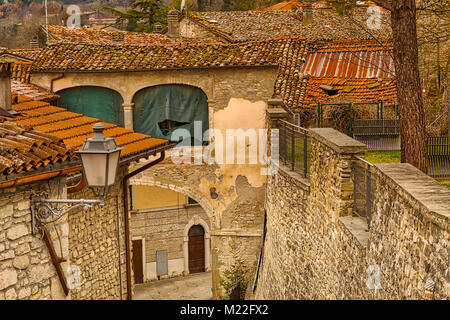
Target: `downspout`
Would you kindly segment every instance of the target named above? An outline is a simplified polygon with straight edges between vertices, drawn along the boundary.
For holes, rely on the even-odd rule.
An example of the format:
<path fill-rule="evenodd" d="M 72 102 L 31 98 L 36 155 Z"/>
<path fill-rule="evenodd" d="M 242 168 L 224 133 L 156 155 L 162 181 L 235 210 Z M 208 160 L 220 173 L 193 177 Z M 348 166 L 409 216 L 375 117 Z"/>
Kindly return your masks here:
<path fill-rule="evenodd" d="M 157 164 L 165 159 L 165 150 L 161 151 L 161 156 L 157 159 L 139 168 L 134 171 L 129 173 L 123 177 L 122 183 L 123 193 L 124 219 L 125 238 L 126 256 L 126 261 L 127 283 L 127 300 L 132 300 L 131 272 L 131 259 L 130 236 L 130 230 L 129 213 L 128 206 L 129 208 L 128 199 L 128 180 L 132 177 L 153 166 Z"/>

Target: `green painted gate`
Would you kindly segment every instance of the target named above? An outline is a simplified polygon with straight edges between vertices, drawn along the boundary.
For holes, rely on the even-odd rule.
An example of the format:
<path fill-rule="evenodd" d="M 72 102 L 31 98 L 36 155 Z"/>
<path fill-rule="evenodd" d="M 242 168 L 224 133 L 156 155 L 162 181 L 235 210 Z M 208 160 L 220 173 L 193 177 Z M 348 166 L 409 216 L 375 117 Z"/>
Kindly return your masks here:
<path fill-rule="evenodd" d="M 187 129 L 194 139 L 194 122 L 197 121 L 197 124 L 201 124 L 201 130 L 202 136 L 209 126 L 208 119 L 208 112 L 207 95 L 200 89 L 195 87 L 184 85 L 172 84 L 170 85 L 161 85 L 145 88 L 136 93 L 134 98 L 133 127 L 135 131 L 153 136 L 153 137 L 167 139 L 173 141 L 179 140 L 172 136 L 173 131 L 180 128 Z"/>
<path fill-rule="evenodd" d="M 59 105 L 60 106 L 70 111 L 83 114 L 83 115 L 99 119 L 103 121 L 124 127 L 123 100 L 119 93 L 111 89 L 102 87 L 90 86 L 81 86 L 61 90 L 56 93 L 60 96 Z"/>

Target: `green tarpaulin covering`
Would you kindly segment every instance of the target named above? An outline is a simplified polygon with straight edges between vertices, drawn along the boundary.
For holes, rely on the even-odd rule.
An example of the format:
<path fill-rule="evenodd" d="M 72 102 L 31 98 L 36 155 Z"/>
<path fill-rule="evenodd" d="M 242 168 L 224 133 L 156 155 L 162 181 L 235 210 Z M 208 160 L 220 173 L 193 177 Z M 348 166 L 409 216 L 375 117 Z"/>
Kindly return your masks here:
<path fill-rule="evenodd" d="M 118 125 L 123 127 L 124 125 L 123 106 L 122 108 L 123 100 L 120 94 L 113 90 L 107 88 L 91 86 L 84 86 L 65 89 L 57 92 L 57 94 L 61 97 L 58 105 L 70 111 L 83 114 L 83 115 L 99 119 L 105 122 Z"/>
<path fill-rule="evenodd" d="M 175 141 L 180 140 L 172 137 L 173 131 L 179 128 L 183 128 L 189 130 L 191 137 L 194 137 L 194 121 L 198 121 L 201 123 L 202 135 L 208 128 L 208 113 L 207 96 L 201 89 L 184 85 L 160 85 L 141 90 L 134 97 L 133 127 L 136 132 L 147 134 L 157 138 L 161 138 Z M 162 124 L 169 119 L 172 123 L 168 126 Z"/>

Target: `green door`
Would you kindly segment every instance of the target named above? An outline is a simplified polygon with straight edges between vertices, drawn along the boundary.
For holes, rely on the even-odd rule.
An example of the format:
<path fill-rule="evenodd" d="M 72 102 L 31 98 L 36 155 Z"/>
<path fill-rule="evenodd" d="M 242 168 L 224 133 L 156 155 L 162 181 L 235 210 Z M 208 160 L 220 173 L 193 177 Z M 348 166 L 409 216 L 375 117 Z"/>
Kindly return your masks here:
<path fill-rule="evenodd" d="M 121 96 L 118 92 L 107 88 L 92 86 L 82 86 L 78 87 L 70 88 L 56 92 L 60 95 L 59 106 L 65 108 L 70 111 L 78 113 L 91 117 L 100 119 L 102 121 L 118 125 L 123 127 L 124 125 L 123 106 L 122 108 L 123 100 Z"/>
<path fill-rule="evenodd" d="M 172 133 L 179 128 L 187 129 L 194 139 L 194 123 L 196 122 L 199 129 L 201 129 L 202 136 L 209 126 L 208 119 L 208 107 L 206 94 L 200 89 L 195 87 L 184 85 L 159 85 L 140 90 L 134 97 L 133 127 L 135 131 L 153 136 L 153 137 L 167 139 L 173 141 L 180 140 L 172 137 Z"/>

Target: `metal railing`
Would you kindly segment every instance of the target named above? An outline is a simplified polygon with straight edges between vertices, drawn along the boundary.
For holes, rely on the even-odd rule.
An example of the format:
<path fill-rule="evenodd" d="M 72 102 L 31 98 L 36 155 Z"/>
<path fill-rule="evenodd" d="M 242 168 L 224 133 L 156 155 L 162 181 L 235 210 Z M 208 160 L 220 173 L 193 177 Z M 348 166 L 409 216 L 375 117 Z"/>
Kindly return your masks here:
<path fill-rule="evenodd" d="M 362 158 L 355 156 L 358 161 L 353 161 L 353 181 L 354 185 L 353 194 L 353 212 L 359 216 L 366 219 L 369 229 L 370 227 L 373 205 L 374 196 L 375 189 L 376 177 L 372 170 L 373 165 L 369 162 Z"/>
<path fill-rule="evenodd" d="M 367 145 L 369 151 L 397 151 L 401 149 L 400 131 L 399 120 L 393 119 L 391 120 L 380 119 L 376 120 L 354 120 L 353 125 L 353 138 Z"/>
<path fill-rule="evenodd" d="M 427 137 L 428 170 L 427 174 L 433 177 L 438 178 L 443 178 L 450 177 L 450 136 L 436 136 L 434 137 Z"/>
<path fill-rule="evenodd" d="M 281 162 L 289 167 L 293 171 L 295 171 L 301 174 L 305 177 L 307 177 L 309 173 L 310 158 L 311 148 L 309 131 L 306 129 L 283 120 L 278 120 L 279 136 L 279 154 Z"/>

